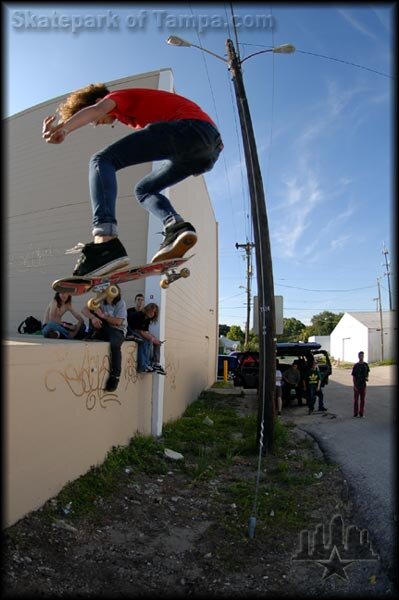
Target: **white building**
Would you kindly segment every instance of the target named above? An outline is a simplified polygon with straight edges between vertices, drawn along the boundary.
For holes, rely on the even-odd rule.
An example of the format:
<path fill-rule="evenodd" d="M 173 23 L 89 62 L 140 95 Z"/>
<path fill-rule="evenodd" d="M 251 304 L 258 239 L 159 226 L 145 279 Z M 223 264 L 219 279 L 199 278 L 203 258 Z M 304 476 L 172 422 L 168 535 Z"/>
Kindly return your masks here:
<path fill-rule="evenodd" d="M 308 342 L 312 342 L 321 344 L 322 349 L 326 350 L 330 355 L 330 335 L 315 335 L 313 336 L 309 336 L 308 341 Z"/>
<path fill-rule="evenodd" d="M 336 360 L 347 362 L 358 362 L 358 351 L 365 351 L 365 362 L 375 362 L 377 361 L 396 358 L 396 340 L 397 334 L 396 311 L 382 311 L 382 328 L 381 325 L 381 316 L 379 311 L 372 312 L 346 312 L 336 326 L 330 336 L 330 354 Z"/>
<path fill-rule="evenodd" d="M 220 336 L 219 339 L 219 354 L 229 354 L 230 352 L 237 351 L 240 345 L 240 341 L 238 340 L 231 340 L 228 338 L 224 336 Z"/>

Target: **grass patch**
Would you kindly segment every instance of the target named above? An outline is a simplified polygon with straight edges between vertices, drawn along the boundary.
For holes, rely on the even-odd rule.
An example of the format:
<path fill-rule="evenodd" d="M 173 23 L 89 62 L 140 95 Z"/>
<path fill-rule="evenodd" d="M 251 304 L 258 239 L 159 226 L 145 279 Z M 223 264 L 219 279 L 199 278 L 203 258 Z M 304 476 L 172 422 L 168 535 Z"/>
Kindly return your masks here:
<path fill-rule="evenodd" d="M 212 388 L 219 389 L 234 389 L 234 387 L 233 383 L 228 381 L 226 382 L 223 380 L 219 380 L 212 385 Z"/>
<path fill-rule="evenodd" d="M 112 494 L 126 477 L 124 470 L 127 466 L 133 474 L 143 473 L 149 475 L 165 474 L 172 465 L 164 456 L 163 449 L 168 448 L 183 454 L 184 460 L 173 463 L 174 470 L 180 469 L 187 478 L 187 485 L 192 486 L 211 478 L 226 474 L 231 466 L 244 464 L 243 476 L 235 480 L 237 471 L 231 471 L 232 481 L 222 477 L 221 495 L 216 494 L 214 501 L 238 506 L 238 510 L 232 515 L 223 516 L 221 525 L 229 531 L 242 532 L 253 508 L 257 467 L 259 451 L 256 443 L 257 431 L 257 414 L 253 413 L 242 417 L 237 409 L 239 402 L 236 397 L 206 391 L 188 407 L 182 417 L 164 426 L 162 438 L 156 439 L 149 436 L 135 435 L 127 446 L 111 448 L 103 464 L 91 468 L 88 473 L 63 487 L 56 500 L 58 516 L 63 507 L 71 506 L 70 517 L 95 516 L 101 509 L 101 502 Z M 290 431 L 290 425 L 284 426 L 280 420 L 274 420 L 274 453 L 262 458 L 260 483 L 257 503 L 257 515 L 264 525 L 276 532 L 282 527 L 290 529 L 304 526 L 307 511 L 312 509 L 318 481 L 313 474 L 321 472 L 325 473 L 335 467 L 311 456 L 313 441 L 306 439 L 297 440 Z M 54 500 L 48 502 L 42 511 L 44 516 L 55 519 Z"/>
<path fill-rule="evenodd" d="M 66 484 L 55 499 L 58 510 L 71 505 L 71 514 L 78 517 L 98 512 L 98 501 L 109 496 L 113 492 L 123 473 L 123 469 L 127 467 L 136 472 L 143 472 L 149 474 L 161 474 L 166 472 L 166 466 L 159 443 L 150 436 L 136 435 L 126 447 L 113 447 L 108 453 L 104 462 L 98 466 L 92 466 L 86 474 L 73 481 Z M 53 518 L 54 508 L 54 502 L 49 501 L 43 509 L 44 516 Z"/>

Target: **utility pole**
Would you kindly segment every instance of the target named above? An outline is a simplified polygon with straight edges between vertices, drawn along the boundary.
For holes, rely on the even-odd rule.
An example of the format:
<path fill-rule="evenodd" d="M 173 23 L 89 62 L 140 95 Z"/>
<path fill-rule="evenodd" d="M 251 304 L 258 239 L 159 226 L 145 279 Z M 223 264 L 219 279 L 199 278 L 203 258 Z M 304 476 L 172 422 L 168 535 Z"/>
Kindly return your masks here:
<path fill-rule="evenodd" d="M 247 285 L 246 289 L 247 295 L 247 312 L 246 321 L 245 338 L 244 342 L 245 346 L 248 344 L 249 338 L 250 321 L 251 299 L 251 288 L 252 266 L 252 249 L 256 246 L 252 243 L 248 242 L 245 244 L 235 244 L 236 249 L 244 248 L 246 253 L 247 269 Z"/>
<path fill-rule="evenodd" d="M 383 241 L 383 249 L 382 253 L 384 254 L 385 260 L 386 273 L 383 274 L 387 276 L 388 283 L 389 301 L 389 310 L 392 311 L 392 301 L 391 292 L 390 277 L 391 273 L 389 269 L 390 265 L 389 261 L 388 260 L 388 249 L 385 248 L 385 244 Z"/>
<path fill-rule="evenodd" d="M 248 104 L 242 76 L 241 63 L 238 58 L 232 41 L 226 40 L 227 59 L 234 86 L 242 134 L 248 181 L 254 236 L 257 273 L 257 282 L 259 302 L 259 368 L 257 440 L 262 446 L 262 454 L 273 449 L 274 421 L 275 369 L 275 315 L 274 288 L 268 223 L 262 177 L 258 158 L 255 138 Z"/>
<path fill-rule="evenodd" d="M 384 342 L 383 335 L 384 337 L 383 322 L 382 308 L 381 299 L 380 282 L 380 278 L 377 278 L 378 296 L 379 303 L 380 321 L 381 341 L 381 359 L 383 362 L 384 358 Z"/>

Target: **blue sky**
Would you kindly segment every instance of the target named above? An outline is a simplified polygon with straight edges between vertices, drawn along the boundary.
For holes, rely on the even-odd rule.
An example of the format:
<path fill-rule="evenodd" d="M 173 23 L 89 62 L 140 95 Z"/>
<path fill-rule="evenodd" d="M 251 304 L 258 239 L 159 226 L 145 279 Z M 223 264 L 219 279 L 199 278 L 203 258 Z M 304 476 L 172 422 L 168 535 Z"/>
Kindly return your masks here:
<path fill-rule="evenodd" d="M 275 294 L 284 297 L 284 317 L 294 317 L 308 325 L 312 316 L 326 310 L 338 312 L 376 309 L 377 277 L 381 277 L 382 308 L 389 309 L 388 284 L 384 266 L 383 242 L 388 250 L 392 276 L 396 271 L 394 251 L 393 105 L 394 95 L 394 9 L 392 4 L 321 5 L 190 3 L 172 4 L 51 4 L 3 4 L 5 36 L 5 111 L 7 116 L 93 82 L 108 81 L 161 68 L 173 68 L 176 91 L 196 101 L 217 121 L 226 147 L 214 170 L 205 176 L 219 226 L 219 322 L 244 326 L 246 315 L 246 264 L 243 251 L 234 246 L 253 240 L 246 173 L 234 93 L 227 65 L 195 48 L 171 47 L 164 42 L 172 33 L 225 57 L 226 38 L 236 39 L 231 23 L 231 6 L 238 20 L 237 35 L 241 57 L 284 43 L 293 44 L 298 51 L 291 55 L 264 53 L 243 62 L 243 75 L 255 133 L 265 191 L 272 253 Z M 256 272 L 251 287 L 256 294 Z"/>

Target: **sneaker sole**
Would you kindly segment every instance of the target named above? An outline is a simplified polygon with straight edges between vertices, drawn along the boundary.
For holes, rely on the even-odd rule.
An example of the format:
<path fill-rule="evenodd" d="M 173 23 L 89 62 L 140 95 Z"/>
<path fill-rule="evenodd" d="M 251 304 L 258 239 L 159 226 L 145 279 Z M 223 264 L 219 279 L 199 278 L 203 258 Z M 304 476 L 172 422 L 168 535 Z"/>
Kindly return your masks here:
<path fill-rule="evenodd" d="M 100 267 L 97 269 L 89 272 L 83 275 L 79 274 L 80 277 L 88 277 L 101 276 L 109 274 L 109 273 L 122 270 L 122 268 L 127 267 L 130 263 L 129 257 L 123 257 Z"/>
<path fill-rule="evenodd" d="M 185 253 L 196 244 L 198 239 L 196 233 L 192 232 L 184 232 L 178 236 L 171 246 L 166 247 L 168 248 L 161 249 L 155 254 L 150 263 L 159 262 L 164 260 L 183 257 Z"/>

